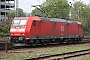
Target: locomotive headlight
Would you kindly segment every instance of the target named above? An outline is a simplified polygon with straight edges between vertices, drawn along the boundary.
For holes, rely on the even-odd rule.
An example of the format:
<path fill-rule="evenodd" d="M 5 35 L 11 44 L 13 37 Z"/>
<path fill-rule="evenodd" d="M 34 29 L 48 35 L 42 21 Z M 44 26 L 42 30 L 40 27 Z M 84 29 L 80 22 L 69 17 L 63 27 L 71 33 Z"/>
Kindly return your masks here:
<path fill-rule="evenodd" d="M 13 35 L 15 34 L 10 34 Z"/>
<path fill-rule="evenodd" d="M 21 34 L 24 36 L 26 34 Z"/>

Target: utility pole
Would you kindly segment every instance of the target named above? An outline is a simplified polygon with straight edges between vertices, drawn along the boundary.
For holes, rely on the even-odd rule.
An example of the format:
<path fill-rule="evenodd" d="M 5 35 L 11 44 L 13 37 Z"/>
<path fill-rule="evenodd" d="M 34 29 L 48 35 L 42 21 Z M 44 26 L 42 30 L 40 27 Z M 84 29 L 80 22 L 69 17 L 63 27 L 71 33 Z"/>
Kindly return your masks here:
<path fill-rule="evenodd" d="M 70 19 L 72 19 L 72 3 L 70 2 L 69 1 L 70 5 Z"/>
<path fill-rule="evenodd" d="M 5 1 L 5 22 L 6 20 L 6 0 Z"/>
<path fill-rule="evenodd" d="M 16 10 L 17 10 L 19 5 L 18 0 L 16 0 Z M 18 11 L 16 11 L 15 16 L 18 17 Z"/>

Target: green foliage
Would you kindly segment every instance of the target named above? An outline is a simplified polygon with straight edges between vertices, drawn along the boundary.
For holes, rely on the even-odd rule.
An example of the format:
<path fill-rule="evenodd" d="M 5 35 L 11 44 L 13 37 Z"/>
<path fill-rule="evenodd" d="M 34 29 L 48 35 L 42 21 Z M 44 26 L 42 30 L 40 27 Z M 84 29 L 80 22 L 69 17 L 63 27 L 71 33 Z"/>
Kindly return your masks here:
<path fill-rule="evenodd" d="M 15 16 L 15 12 L 11 12 L 7 14 L 8 19 L 16 17 Z"/>
<path fill-rule="evenodd" d="M 69 13 L 69 5 L 67 0 L 56 0 L 58 1 L 54 0 L 46 0 L 46 4 L 43 9 L 44 9 L 46 13 L 44 14 L 46 14 L 50 17 L 57 18 L 64 18 L 68 17 Z"/>
<path fill-rule="evenodd" d="M 85 6 L 85 4 L 83 2 L 79 1 L 78 1 L 74 3 L 72 9 L 72 17 L 71 15 L 72 19 L 79 20 L 81 20 L 79 19 L 83 17 L 81 16 L 82 14 L 81 13 L 83 10 Z"/>
<path fill-rule="evenodd" d="M 24 12 L 23 11 L 21 8 L 17 8 L 15 12 L 11 12 L 7 14 L 8 19 L 11 19 L 15 17 L 15 16 L 22 17 L 26 17 L 27 14 Z"/>
<path fill-rule="evenodd" d="M 72 19 L 77 20 L 83 23 L 82 24 L 84 30 L 84 34 L 90 34 L 90 16 L 89 18 L 90 14 L 90 5 L 84 4 L 83 2 L 79 1 L 78 1 L 74 3 L 72 9 L 72 17 L 71 15 Z"/>
<path fill-rule="evenodd" d="M 17 15 L 16 13 L 16 16 L 21 17 L 26 17 L 26 13 L 24 12 L 23 11 L 21 8 L 17 8 L 16 11 Z"/>
<path fill-rule="evenodd" d="M 81 59 L 84 60 L 90 60 L 90 55 L 86 55 L 88 56 L 85 56 Z"/>
<path fill-rule="evenodd" d="M 0 26 L 0 36 L 9 36 L 9 34 L 10 26 Z"/>
<path fill-rule="evenodd" d="M 15 12 L 11 12 L 7 14 L 8 20 L 6 22 L 10 24 L 11 24 L 12 19 L 15 17 Z"/>
<path fill-rule="evenodd" d="M 46 12 L 42 14 L 42 12 L 41 12 L 36 9 L 32 11 L 31 15 L 35 15 L 36 13 L 36 15 L 41 14 L 43 16 L 51 17 L 56 18 L 64 18 L 65 16 L 65 18 L 69 16 L 69 5 L 67 0 L 45 0 L 47 1 L 43 3 L 41 8 L 39 9 L 42 9 Z"/>
<path fill-rule="evenodd" d="M 7 21 L 10 25 L 11 23 L 11 22 L 14 18 L 15 17 L 26 17 L 27 13 L 23 12 L 24 11 L 20 8 L 17 8 L 15 12 L 10 12 L 7 14 L 8 20 Z"/>
<path fill-rule="evenodd" d="M 36 8 L 32 11 L 31 15 L 33 16 L 38 15 L 43 16 L 43 13 Z"/>

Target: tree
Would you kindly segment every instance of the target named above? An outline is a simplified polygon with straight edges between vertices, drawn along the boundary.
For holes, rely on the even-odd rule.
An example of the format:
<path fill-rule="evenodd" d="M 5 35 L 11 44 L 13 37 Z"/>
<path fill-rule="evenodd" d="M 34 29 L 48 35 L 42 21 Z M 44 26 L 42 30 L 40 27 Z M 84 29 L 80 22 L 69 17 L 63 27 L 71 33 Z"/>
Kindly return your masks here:
<path fill-rule="evenodd" d="M 46 16 L 56 18 L 64 18 L 69 17 L 69 8 L 70 10 L 69 5 L 67 0 L 45 0 L 47 1 L 43 3 L 41 9 L 42 9 L 46 12 L 41 16 Z M 36 9 L 32 11 L 33 16 L 35 14 L 39 15 L 38 14 L 40 13 L 43 14 L 41 12 Z"/>
<path fill-rule="evenodd" d="M 82 22 L 84 27 L 84 31 L 85 30 L 89 32 L 90 32 L 90 6 L 88 5 L 86 5 L 83 10 L 82 9 L 81 16 L 84 18 L 82 19 L 86 21 L 84 22 Z"/>
<path fill-rule="evenodd" d="M 24 11 L 20 8 L 17 8 L 15 12 L 10 12 L 7 14 L 8 20 L 7 19 L 5 23 L 10 24 L 14 17 L 26 17 L 27 15 L 27 13 L 23 12 Z"/>
<path fill-rule="evenodd" d="M 80 1 L 78 1 L 74 3 L 72 9 L 71 13 L 72 11 L 72 17 L 71 15 L 72 19 L 78 20 L 82 19 L 82 15 L 81 17 L 82 14 L 81 14 L 83 10 L 86 5 L 82 2 Z"/>
<path fill-rule="evenodd" d="M 78 21 L 82 22 L 83 28 L 85 33 L 86 33 L 90 32 L 89 28 L 90 30 L 90 16 L 89 18 L 90 14 L 90 5 L 86 4 L 82 3 L 84 2 L 78 1 L 74 3 L 72 9 L 72 17 L 74 20 L 78 20 Z"/>
<path fill-rule="evenodd" d="M 32 17 L 33 16 L 37 15 L 44 16 L 42 12 L 36 8 L 31 12 Z"/>
<path fill-rule="evenodd" d="M 12 20 L 15 16 L 15 12 L 11 12 L 7 14 L 8 19 L 7 23 L 11 23 Z"/>
<path fill-rule="evenodd" d="M 16 16 L 19 17 L 26 17 L 25 11 L 24 13 L 23 11 L 21 8 L 17 8 L 16 11 Z"/>

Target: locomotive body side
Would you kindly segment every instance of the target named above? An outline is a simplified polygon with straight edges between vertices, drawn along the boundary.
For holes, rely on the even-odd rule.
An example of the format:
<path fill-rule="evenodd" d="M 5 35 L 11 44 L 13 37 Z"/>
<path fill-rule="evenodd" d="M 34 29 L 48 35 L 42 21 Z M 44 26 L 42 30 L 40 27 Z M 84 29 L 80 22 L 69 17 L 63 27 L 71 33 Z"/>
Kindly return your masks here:
<path fill-rule="evenodd" d="M 67 34 L 66 34 L 67 32 L 66 32 L 66 22 L 53 22 L 53 21 L 44 20 L 44 21 L 37 21 L 37 24 L 34 29 L 31 28 L 31 31 L 30 31 L 33 34 L 35 33 L 36 35 L 34 37 L 38 37 L 37 39 L 41 39 L 41 37 L 43 37 L 43 40 L 45 38 L 45 39 L 49 39 L 50 38 L 60 37 L 62 35 L 66 36 Z M 33 30 L 36 30 L 36 33 L 35 32 L 32 32 Z M 40 38 L 39 38 L 40 37 Z"/>
<path fill-rule="evenodd" d="M 77 42 L 81 41 L 81 40 L 83 37 L 83 32 L 82 28 L 80 24 L 77 23 L 79 22 L 73 22 L 69 20 L 70 21 L 63 19 L 57 19 L 53 18 L 55 19 L 52 18 L 51 20 L 49 19 L 45 19 L 41 20 L 40 18 L 40 21 L 36 21 L 36 25 L 34 25 L 33 29 L 31 26 L 31 30 L 30 33 L 34 35 L 30 35 L 30 39 L 29 44 L 34 44 L 35 45 L 39 43 L 42 44 L 46 44 L 54 42 L 60 42 L 58 43 L 65 42 Z"/>
<path fill-rule="evenodd" d="M 52 39 L 51 36 L 53 36 L 53 28 L 54 22 L 51 22 L 47 20 L 37 20 L 33 19 L 34 21 L 33 20 L 30 32 L 30 40 L 28 40 L 30 46 L 30 44 L 34 44 L 33 45 L 40 43 L 41 44 L 45 42 L 49 43 L 48 42 L 47 38 L 48 39 Z"/>
<path fill-rule="evenodd" d="M 74 23 L 72 23 L 68 24 L 68 27 L 67 31 L 68 29 L 67 35 L 68 33 L 68 38 L 71 38 L 71 41 L 74 42 L 78 42 L 82 40 L 83 38 L 83 32 L 82 25 L 81 25 L 76 22 Z"/>
<path fill-rule="evenodd" d="M 30 32 L 31 34 L 36 34 L 34 35 L 36 37 L 37 35 L 38 37 L 51 37 L 52 35 L 53 37 L 59 36 L 60 37 L 61 35 L 63 35 L 63 34 L 66 35 L 65 31 L 62 32 L 61 30 L 65 30 L 65 28 L 63 28 L 63 26 L 65 26 L 66 25 L 66 22 L 62 23 L 60 22 L 47 21 L 47 20 L 44 20 L 44 21 L 36 21 L 36 24 L 33 29 L 33 27 L 31 27 L 31 31 Z M 34 32 L 35 29 L 35 32 Z M 62 34 L 62 33 L 64 33 Z M 46 39 L 48 39 L 46 38 Z M 61 27 L 62 27 L 62 28 Z"/>
<path fill-rule="evenodd" d="M 28 41 L 30 38 L 30 36 L 36 36 L 36 30 L 38 22 L 39 21 L 40 21 L 39 17 L 35 16 L 33 17 L 32 15 L 30 18 L 29 16 L 26 26 L 26 27 L 25 31 L 26 29 L 25 34 L 26 34 L 25 37 Z"/>

